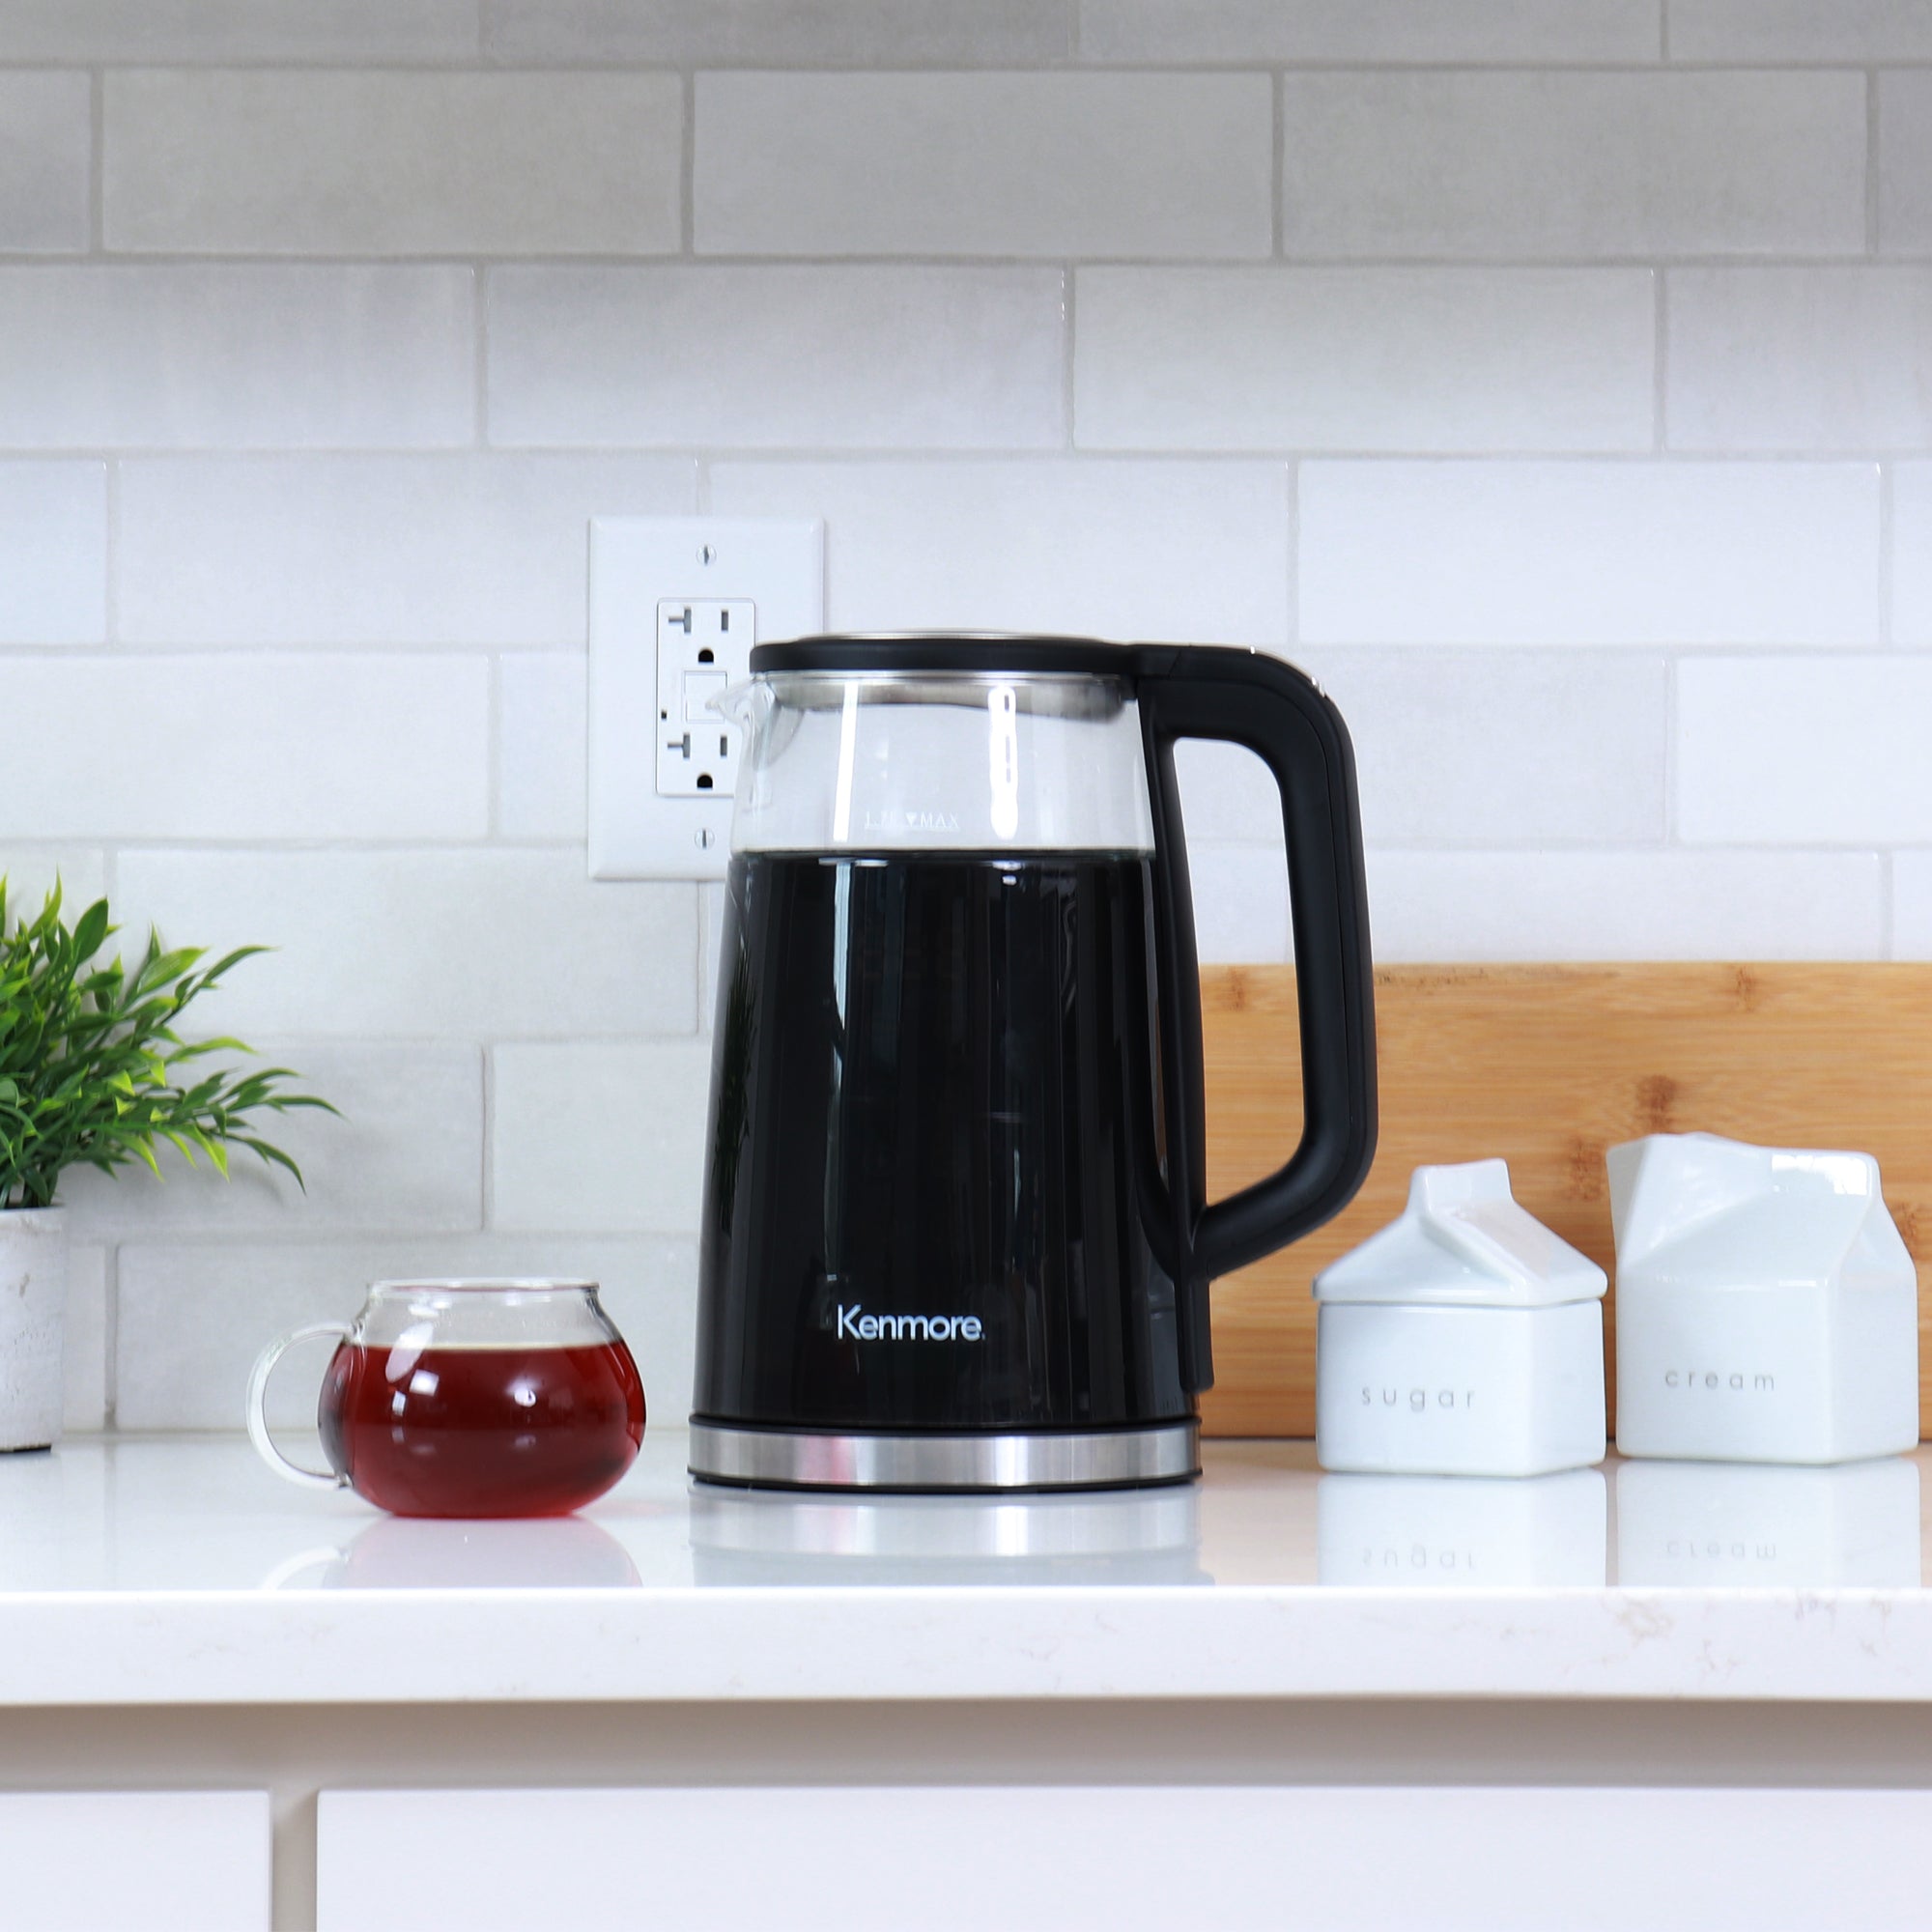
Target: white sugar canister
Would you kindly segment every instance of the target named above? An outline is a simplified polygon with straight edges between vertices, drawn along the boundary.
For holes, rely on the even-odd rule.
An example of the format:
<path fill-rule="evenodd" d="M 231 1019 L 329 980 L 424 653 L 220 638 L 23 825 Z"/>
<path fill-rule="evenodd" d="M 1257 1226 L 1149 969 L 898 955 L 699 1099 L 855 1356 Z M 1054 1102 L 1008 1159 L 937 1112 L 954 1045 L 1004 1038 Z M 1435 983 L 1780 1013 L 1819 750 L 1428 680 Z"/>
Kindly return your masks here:
<path fill-rule="evenodd" d="M 1479 1476 L 1530 1476 L 1594 1464 L 1606 1453 L 1602 1303 L 1608 1283 L 1605 1271 L 1527 1213 L 1513 1198 L 1503 1159 L 1416 1169 L 1405 1214 L 1318 1276 L 1317 1454 L 1328 1470 Z"/>

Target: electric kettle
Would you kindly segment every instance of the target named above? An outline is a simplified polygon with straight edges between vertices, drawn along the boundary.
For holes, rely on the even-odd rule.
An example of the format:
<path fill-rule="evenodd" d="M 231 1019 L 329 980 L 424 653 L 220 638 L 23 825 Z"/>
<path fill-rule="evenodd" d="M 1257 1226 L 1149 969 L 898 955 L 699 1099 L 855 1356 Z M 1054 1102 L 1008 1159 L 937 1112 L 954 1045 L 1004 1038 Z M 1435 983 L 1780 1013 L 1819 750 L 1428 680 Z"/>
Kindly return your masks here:
<path fill-rule="evenodd" d="M 1179 1481 L 1198 1474 L 1196 1395 L 1211 1384 L 1208 1283 L 1288 1244 L 1344 1208 L 1367 1174 L 1377 1138 L 1372 994 L 1360 831 L 1350 742 L 1337 710 L 1305 675 L 1250 650 L 961 635 L 820 638 L 753 648 L 750 678 L 721 701 L 744 735 L 724 922 L 700 1243 L 700 1300 L 690 1468 L 698 1479 L 755 1487 L 962 1491 L 1078 1489 Z M 1303 1139 L 1278 1172 L 1226 1200 L 1206 1201 L 1201 996 L 1173 747 L 1183 737 L 1231 741 L 1260 754 L 1279 785 L 1288 853 L 1301 1048 Z"/>

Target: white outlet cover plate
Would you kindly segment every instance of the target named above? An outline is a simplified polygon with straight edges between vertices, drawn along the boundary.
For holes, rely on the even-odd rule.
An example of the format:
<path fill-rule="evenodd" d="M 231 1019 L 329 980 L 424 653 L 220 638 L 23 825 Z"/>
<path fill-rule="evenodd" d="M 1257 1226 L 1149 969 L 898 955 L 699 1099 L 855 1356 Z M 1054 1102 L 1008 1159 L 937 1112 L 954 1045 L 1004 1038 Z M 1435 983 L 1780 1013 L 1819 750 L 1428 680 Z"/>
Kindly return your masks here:
<path fill-rule="evenodd" d="M 659 605 L 667 599 L 753 607 L 752 632 L 720 662 L 735 683 L 746 676 L 751 644 L 817 634 L 823 627 L 823 525 L 817 520 L 599 517 L 590 522 L 587 668 L 588 870 L 599 879 L 713 879 L 724 876 L 733 799 L 727 790 L 705 796 L 661 794 L 657 753 Z"/>

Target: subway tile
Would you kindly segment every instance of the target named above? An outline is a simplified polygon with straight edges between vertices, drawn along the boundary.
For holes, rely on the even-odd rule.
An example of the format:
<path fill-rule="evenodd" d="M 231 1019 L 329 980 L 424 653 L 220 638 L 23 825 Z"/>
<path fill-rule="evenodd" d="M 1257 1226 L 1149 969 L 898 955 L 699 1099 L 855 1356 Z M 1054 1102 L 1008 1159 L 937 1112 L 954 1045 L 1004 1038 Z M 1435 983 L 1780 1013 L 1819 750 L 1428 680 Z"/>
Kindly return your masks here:
<path fill-rule="evenodd" d="M 102 641 L 106 623 L 106 473 L 102 463 L 72 461 L 0 461 L 0 643 L 60 644 Z"/>
<path fill-rule="evenodd" d="M 1884 953 L 1883 863 L 1872 853 L 1760 852 L 1421 852 L 1370 848 L 1371 946 L 1378 964 L 1635 959 L 1876 959 Z M 1278 962 L 1290 957 L 1285 873 L 1278 853 L 1260 846 L 1211 845 L 1190 852 L 1202 959 L 1221 963 Z"/>
<path fill-rule="evenodd" d="M 707 1039 L 647 1043 L 585 1042 L 500 1045 L 492 1052 L 492 1225 L 499 1230 L 692 1233 L 698 1227 L 711 1049 Z"/>
<path fill-rule="evenodd" d="M 1876 464 L 1331 462 L 1302 464 L 1298 483 L 1300 632 L 1305 640 L 1341 643 L 1701 644 L 1776 645 L 1875 642 L 1879 635 L 1880 479 Z"/>
<path fill-rule="evenodd" d="M 1177 62 L 1426 62 L 1649 61 L 1660 53 L 1660 0 L 1079 0 L 1079 52 L 1085 59 Z"/>
<path fill-rule="evenodd" d="M 1562 257 L 1863 252 L 1865 224 L 1865 80 L 1859 73 L 1291 72 L 1282 83 L 1284 246 L 1291 256 Z"/>
<path fill-rule="evenodd" d="M 92 122 L 91 83 L 85 72 L 0 72 L 0 252 L 84 252 L 90 244 L 91 214 Z"/>
<path fill-rule="evenodd" d="M 1303 652 L 1299 660 L 1335 701 L 1350 725 L 1356 752 L 1365 838 L 1377 846 L 1637 844 L 1662 839 L 1665 828 L 1666 671 L 1660 658 L 1628 653 L 1421 650 Z"/>
<path fill-rule="evenodd" d="M 122 463 L 117 560 L 119 636 L 137 643 L 581 645 L 585 635 L 586 523 L 598 513 L 691 515 L 696 507 L 696 467 L 671 458 L 445 454 L 132 458 Z"/>
<path fill-rule="evenodd" d="M 1884 928 L 1882 863 L 1874 854 L 1785 852 L 1711 854 L 1669 852 L 1494 854 L 1371 853 L 1369 867 L 1373 944 L 1379 963 L 1487 960 L 1702 959 L 1872 959 L 1882 956 Z"/>
<path fill-rule="evenodd" d="M 1088 448 L 1450 451 L 1612 450 L 1649 448 L 1653 431 L 1653 300 L 1650 271 L 1625 269 L 1093 269 L 1076 275 L 1075 442 Z"/>
<path fill-rule="evenodd" d="M 106 445 L 165 447 L 406 446 L 468 443 L 475 428 L 472 270 L 451 267 L 273 265 L 13 267 L 0 270 L 0 336 L 11 352 L 0 363 L 0 446 L 68 448 Z"/>
<path fill-rule="evenodd" d="M 602 884 L 587 879 L 582 847 L 557 849 L 228 852 L 134 848 L 120 855 L 118 911 L 131 926 L 155 921 L 171 941 L 224 946 L 260 942 L 279 949 L 272 957 L 250 961 L 222 991 L 222 1024 L 245 1037 L 285 1034 L 449 1038 L 688 1034 L 694 1029 L 695 895 L 688 884 Z"/>
<path fill-rule="evenodd" d="M 1014 461 L 795 463 L 720 462 L 710 469 L 710 507 L 723 515 L 813 515 L 826 519 L 830 555 L 828 622 L 839 629 L 957 628 L 1077 633 L 1115 638 L 1272 644 L 1286 641 L 1290 577 L 1288 472 L 1280 464 L 1045 459 Z"/>
<path fill-rule="evenodd" d="M 1662 661 L 1624 654 L 1444 650 L 1298 651 L 1294 657 L 1338 705 L 1353 742 L 1365 836 L 1371 845 L 1463 846 L 1605 845 L 1661 841 L 1665 824 L 1666 685 Z M 1274 781 L 1257 757 L 1232 745 L 1187 742 L 1177 748 L 1185 825 L 1191 842 L 1259 844 L 1280 839 L 1281 807 Z"/>
<path fill-rule="evenodd" d="M 1921 70 L 1882 73 L 1878 78 L 1878 240 L 1882 250 L 1922 252 L 1932 247 L 1932 71 Z"/>
<path fill-rule="evenodd" d="M 694 217 L 696 249 L 713 254 L 1266 257 L 1272 250 L 1273 102 L 1266 74 L 701 73 L 696 81 Z"/>
<path fill-rule="evenodd" d="M 483 0 L 486 47 L 493 58 L 507 61 L 770 62 L 804 66 L 1021 65 L 1065 58 L 1069 46 L 1071 0 L 895 0 L 888 7 L 871 0 L 816 0 L 805 7 L 792 0 Z"/>
<path fill-rule="evenodd" d="M 62 1189 L 78 1233 L 102 1238 L 261 1230 L 294 1236 L 359 1230 L 471 1231 L 482 1227 L 483 1124 L 482 1053 L 475 1045 L 410 1041 L 376 1045 L 321 1038 L 255 1038 L 259 1059 L 236 1064 L 291 1067 L 298 1077 L 289 1091 L 318 1094 L 340 1109 L 340 1119 L 312 1109 L 252 1117 L 252 1130 L 298 1161 L 303 1184 L 241 1149 L 232 1150 L 227 1181 L 204 1165 L 192 1170 L 167 1148 L 159 1149 L 163 1179 L 137 1165 L 110 1177 L 89 1170 L 75 1173 Z M 191 1008 L 185 1037 L 224 1029 L 227 985 L 207 996 L 208 1016 Z M 271 974 L 280 961 L 247 961 L 236 975 Z"/>
<path fill-rule="evenodd" d="M 1932 716 L 1932 659 L 1874 654 L 1859 657 L 1686 660 L 1678 668 L 1678 826 L 1684 840 L 1718 844 L 1872 844 L 1932 842 L 1932 767 L 1922 754 L 1926 719 Z"/>
<path fill-rule="evenodd" d="M 168 71 L 109 72 L 104 93 L 104 237 L 114 250 L 286 255 L 675 253 L 681 244 L 682 88 L 675 74 Z"/>
<path fill-rule="evenodd" d="M 1051 270 L 930 267 L 705 267 L 696 268 L 502 268 L 489 274 L 491 440 L 502 444 L 1027 448 L 1059 446 L 1063 440 L 1063 275 Z"/>
<path fill-rule="evenodd" d="M 651 1424 L 678 1426 L 689 1410 L 695 1347 L 696 1244 L 680 1238 L 594 1238 L 574 1232 L 541 1236 L 446 1236 L 428 1238 L 401 1230 L 389 1237 L 316 1243 L 132 1243 L 120 1249 L 116 1368 L 118 1426 L 125 1430 L 240 1429 L 250 1368 L 259 1350 L 279 1333 L 314 1321 L 352 1321 L 372 1280 L 509 1277 L 582 1278 L 600 1283 L 600 1299 L 638 1360 Z M 270 1420 L 291 1430 L 312 1427 L 327 1348 L 318 1342 L 292 1351 L 270 1384 Z M 302 1454 L 321 1460 L 313 1440 Z"/>
<path fill-rule="evenodd" d="M 1907 463 L 1895 467 L 1892 479 L 1893 641 L 1923 647 L 1932 644 L 1932 465 Z"/>
<path fill-rule="evenodd" d="M 1932 58 L 1932 0 L 1667 0 L 1671 57 L 1683 60 L 1794 61 L 1908 60 Z"/>
<path fill-rule="evenodd" d="M 586 666 L 582 653 L 508 654 L 499 661 L 498 833 L 507 839 L 582 840 L 586 829 Z"/>
<path fill-rule="evenodd" d="M 1666 277 L 1668 344 L 1665 427 L 1668 445 L 1681 449 L 1809 451 L 1916 449 L 1932 445 L 1932 268 L 1898 266 L 1828 268 L 1731 268 L 1672 270 Z"/>
<path fill-rule="evenodd" d="M 473 59 L 479 46 L 478 0 L 0 0 L 0 44 L 12 59 L 120 63 L 172 60 L 310 60 L 347 63 Z"/>
<path fill-rule="evenodd" d="M 17 914 L 38 914 L 47 895 L 58 885 L 62 893 L 64 916 L 71 924 L 78 914 L 106 894 L 106 851 L 83 846 L 39 845 L 9 840 L 0 859 L 0 882 L 6 886 L 10 921 Z"/>
<path fill-rule="evenodd" d="M 69 1247 L 67 1293 L 62 1342 L 64 1391 L 63 1430 L 70 1434 L 99 1432 L 106 1423 L 109 1335 L 107 1280 L 110 1257 L 103 1247 L 72 1239 Z"/>
<path fill-rule="evenodd" d="M 1903 960 L 1932 960 L 1932 851 L 1903 851 L 1893 855 L 1893 956 Z"/>
<path fill-rule="evenodd" d="M 0 792 L 0 837 L 157 839 L 462 838 L 481 836 L 487 826 L 488 675 L 480 658 L 157 655 L 0 659 L 0 713 L 9 720 L 8 783 Z"/>

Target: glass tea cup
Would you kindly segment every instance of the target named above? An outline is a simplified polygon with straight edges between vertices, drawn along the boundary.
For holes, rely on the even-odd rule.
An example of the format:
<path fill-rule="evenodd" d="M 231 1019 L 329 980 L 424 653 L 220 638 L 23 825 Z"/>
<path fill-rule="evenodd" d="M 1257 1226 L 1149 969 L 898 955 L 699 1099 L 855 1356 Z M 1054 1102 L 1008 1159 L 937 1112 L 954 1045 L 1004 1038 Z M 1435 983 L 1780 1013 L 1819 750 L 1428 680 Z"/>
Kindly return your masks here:
<path fill-rule="evenodd" d="M 595 1284 L 571 1280 L 389 1280 L 374 1284 L 354 1323 L 322 1322 L 292 1330 L 266 1349 L 253 1367 L 247 1398 L 247 1427 L 256 1448 L 278 1474 L 311 1489 L 348 1489 L 394 1515 L 440 1519 L 564 1516 L 602 1495 L 625 1474 L 639 1450 L 645 1418 L 643 1390 L 632 1354 L 600 1305 Z M 317 1419 L 328 1472 L 309 1471 L 281 1455 L 269 1435 L 265 1405 L 270 1378 L 284 1350 L 299 1341 L 334 1336 L 338 1345 L 324 1376 Z"/>

